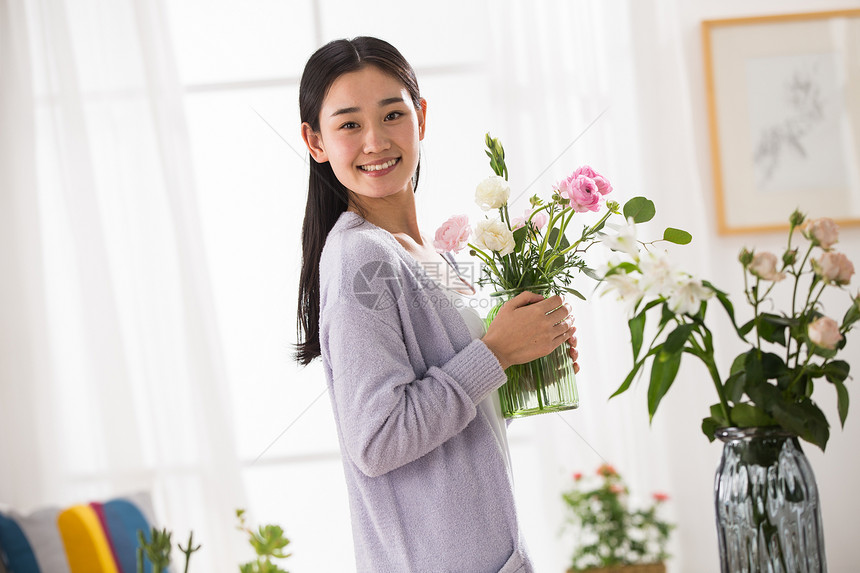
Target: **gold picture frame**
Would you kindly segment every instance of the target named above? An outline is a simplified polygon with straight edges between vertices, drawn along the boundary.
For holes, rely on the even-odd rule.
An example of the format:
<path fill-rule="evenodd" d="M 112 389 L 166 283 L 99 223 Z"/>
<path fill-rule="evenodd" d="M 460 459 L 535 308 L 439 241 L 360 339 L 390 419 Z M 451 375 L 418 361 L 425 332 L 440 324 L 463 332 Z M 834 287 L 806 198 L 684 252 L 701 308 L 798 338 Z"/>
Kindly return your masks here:
<path fill-rule="evenodd" d="M 860 224 L 860 8 L 834 11 L 713 20 L 702 21 L 702 29 L 710 137 L 718 233 L 727 234 L 770 231 L 788 228 L 788 215 L 797 207 L 811 217 L 829 216 L 842 225 Z"/>

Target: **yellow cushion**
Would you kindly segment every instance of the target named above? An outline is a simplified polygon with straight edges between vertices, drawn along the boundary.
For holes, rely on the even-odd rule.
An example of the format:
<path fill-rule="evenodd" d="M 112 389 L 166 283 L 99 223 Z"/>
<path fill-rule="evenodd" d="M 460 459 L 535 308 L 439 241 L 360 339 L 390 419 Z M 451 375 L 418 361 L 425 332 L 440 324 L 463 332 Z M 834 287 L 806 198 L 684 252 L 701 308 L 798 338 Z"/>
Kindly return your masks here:
<path fill-rule="evenodd" d="M 111 549 L 95 511 L 89 505 L 75 505 L 61 512 L 57 522 L 64 545 L 71 573 L 119 573 L 113 557 Z"/>

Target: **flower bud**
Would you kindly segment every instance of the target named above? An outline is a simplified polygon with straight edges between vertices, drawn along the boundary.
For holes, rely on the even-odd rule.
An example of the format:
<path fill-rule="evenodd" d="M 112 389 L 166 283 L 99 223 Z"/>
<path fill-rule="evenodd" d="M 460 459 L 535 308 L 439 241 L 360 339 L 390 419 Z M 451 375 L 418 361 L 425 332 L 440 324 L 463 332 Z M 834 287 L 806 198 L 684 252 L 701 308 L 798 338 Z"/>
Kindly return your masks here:
<path fill-rule="evenodd" d="M 539 198 L 537 194 L 535 194 L 529 199 L 531 207 L 535 208 L 543 204 L 542 200 Z"/>
<path fill-rule="evenodd" d="M 791 226 L 794 227 L 800 226 L 804 222 L 805 218 L 804 214 L 798 210 L 795 210 L 790 216 L 789 221 Z"/>
<path fill-rule="evenodd" d="M 744 247 L 741 251 L 738 257 L 739 262 L 743 265 L 744 269 L 749 266 L 753 259 L 753 253 Z"/>
<path fill-rule="evenodd" d="M 782 257 L 783 262 L 786 267 L 792 265 L 796 262 L 797 254 L 797 249 L 791 249 L 785 251 Z"/>

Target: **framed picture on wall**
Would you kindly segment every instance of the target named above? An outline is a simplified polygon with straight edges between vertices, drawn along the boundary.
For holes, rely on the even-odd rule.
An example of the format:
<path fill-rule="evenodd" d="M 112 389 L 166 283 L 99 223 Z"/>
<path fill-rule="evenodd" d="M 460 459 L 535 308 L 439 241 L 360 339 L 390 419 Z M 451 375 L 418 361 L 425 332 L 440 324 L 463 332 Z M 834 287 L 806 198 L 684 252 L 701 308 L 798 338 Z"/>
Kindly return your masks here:
<path fill-rule="evenodd" d="M 789 214 L 797 207 L 811 217 L 831 216 L 841 224 L 860 224 L 860 9 L 850 10 L 703 21 L 702 26 L 718 231 L 723 234 L 785 229 Z"/>

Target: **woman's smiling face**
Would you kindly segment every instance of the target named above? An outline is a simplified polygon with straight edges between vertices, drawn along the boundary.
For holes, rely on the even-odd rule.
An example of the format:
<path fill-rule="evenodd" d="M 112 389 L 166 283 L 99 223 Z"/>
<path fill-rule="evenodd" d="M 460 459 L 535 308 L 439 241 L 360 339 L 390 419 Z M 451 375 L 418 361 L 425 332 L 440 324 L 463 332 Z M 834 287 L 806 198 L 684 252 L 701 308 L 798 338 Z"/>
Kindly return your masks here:
<path fill-rule="evenodd" d="M 421 99 L 421 107 L 416 109 L 405 86 L 398 79 L 369 64 L 360 70 L 342 75 L 331 85 L 320 111 L 320 130 L 315 134 L 307 123 L 302 126 L 303 136 L 314 159 L 319 163 L 328 161 L 339 181 L 352 192 L 362 197 L 363 204 L 402 192 L 412 192 L 412 178 L 417 168 L 419 157 L 419 141 L 423 139 L 426 103 Z"/>

